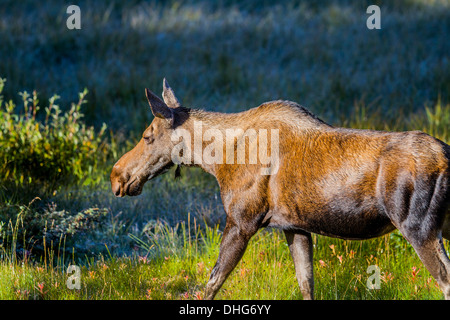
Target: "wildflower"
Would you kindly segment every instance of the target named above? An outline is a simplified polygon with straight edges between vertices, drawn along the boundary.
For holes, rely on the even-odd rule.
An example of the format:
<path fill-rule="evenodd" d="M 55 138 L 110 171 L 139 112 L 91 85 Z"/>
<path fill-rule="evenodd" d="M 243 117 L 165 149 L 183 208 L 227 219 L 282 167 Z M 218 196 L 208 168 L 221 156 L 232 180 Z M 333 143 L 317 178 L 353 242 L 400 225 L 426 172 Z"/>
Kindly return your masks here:
<path fill-rule="evenodd" d="M 138 259 L 138 261 L 143 263 L 146 264 L 147 264 L 147 256 L 141 257 L 143 256 L 139 256 Z"/>
<path fill-rule="evenodd" d="M 151 289 L 147 289 L 146 298 L 149 300 L 153 299 L 151 298 L 151 294 L 152 290 Z"/>
<path fill-rule="evenodd" d="M 165 257 L 167 256 L 164 257 L 165 261 L 168 261 L 169 259 L 169 257 Z"/>
<path fill-rule="evenodd" d="M 413 265 L 411 273 L 412 277 L 412 281 L 415 281 L 416 279 L 416 277 L 420 271 L 420 268 L 417 268 L 414 266 Z"/>
<path fill-rule="evenodd" d="M 338 255 L 337 257 L 340 263 L 342 264 L 343 256 L 342 255 Z"/>
<path fill-rule="evenodd" d="M 199 262 L 198 264 L 197 262 L 198 273 L 203 273 L 204 269 L 204 264 L 203 262 Z"/>
<path fill-rule="evenodd" d="M 366 260 L 369 265 L 376 264 L 377 264 L 377 258 L 372 255 L 371 254 L 369 258 L 366 257 Z"/>
<path fill-rule="evenodd" d="M 336 254 L 335 249 L 335 245 L 333 244 L 329 246 L 332 251 L 332 254 L 335 255 Z"/>
<path fill-rule="evenodd" d="M 18 289 L 16 292 L 16 295 L 20 297 L 21 298 L 27 298 L 29 295 L 29 291 L 27 290 L 22 290 Z"/>
<path fill-rule="evenodd" d="M 259 257 L 262 262 L 265 258 L 266 254 L 266 252 L 264 251 L 260 251 L 259 253 Z"/>
<path fill-rule="evenodd" d="M 183 295 L 184 300 L 185 299 L 189 299 L 189 292 L 186 291 Z"/>
<path fill-rule="evenodd" d="M 37 286 L 37 288 L 40 294 L 43 296 L 48 292 L 46 291 L 44 291 L 44 287 L 45 283 L 43 282 L 44 283 L 39 283 Z"/>
<path fill-rule="evenodd" d="M 351 249 L 349 253 L 349 257 L 350 259 L 354 258 L 355 254 L 356 256 L 356 251 L 352 250 Z"/>
<path fill-rule="evenodd" d="M 326 264 L 323 260 L 319 260 L 319 262 L 321 266 L 322 267 L 326 267 L 327 265 Z"/>
<path fill-rule="evenodd" d="M 249 269 L 248 269 L 244 267 L 243 266 L 240 270 L 240 274 L 242 278 L 245 277 L 246 274 L 248 273 Z"/>
<path fill-rule="evenodd" d="M 202 295 L 200 291 L 197 291 L 195 294 L 195 299 L 198 300 L 202 300 Z"/>
<path fill-rule="evenodd" d="M 395 278 L 394 277 L 392 273 L 388 273 L 384 272 L 381 276 L 381 279 L 386 283 L 391 281 Z"/>

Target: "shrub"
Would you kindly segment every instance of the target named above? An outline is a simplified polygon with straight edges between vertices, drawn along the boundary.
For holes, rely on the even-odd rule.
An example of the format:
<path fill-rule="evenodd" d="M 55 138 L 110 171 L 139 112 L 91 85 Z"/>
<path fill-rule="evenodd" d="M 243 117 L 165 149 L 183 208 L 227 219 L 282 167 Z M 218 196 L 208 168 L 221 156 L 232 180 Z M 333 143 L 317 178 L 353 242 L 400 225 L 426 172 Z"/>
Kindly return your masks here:
<path fill-rule="evenodd" d="M 411 118 L 408 129 L 413 130 L 421 130 L 447 143 L 450 143 L 450 104 L 444 104 L 439 97 L 435 105 L 429 106 L 425 106 L 425 112 L 420 113 L 416 114 L 412 114 L 410 117 Z"/>
<path fill-rule="evenodd" d="M 86 102 L 85 98 L 88 92 L 86 88 L 79 96 L 78 103 L 72 103 L 70 109 L 65 113 L 55 103 L 59 96 L 55 95 L 50 98 L 48 106 L 44 108 L 45 113 L 40 113 L 41 106 L 36 91 L 31 94 L 24 92 L 20 93 L 23 101 L 24 110 L 20 113 L 15 113 L 16 105 L 11 99 L 6 103 L 0 95 L 0 181 L 2 185 L 25 186 L 29 188 L 38 189 L 40 194 L 58 189 L 61 185 L 81 182 L 87 184 L 100 179 L 101 175 L 92 175 L 107 159 L 110 145 L 106 144 L 105 135 L 106 124 L 97 133 L 93 127 L 87 127 L 80 119 L 84 116 L 80 111 L 82 105 Z M 0 78 L 0 93 L 1 95 L 6 80 Z"/>
<path fill-rule="evenodd" d="M 450 143 L 450 135 L 449 137 L 450 131 L 449 132 L 450 124 L 450 104 L 444 105 L 439 98 L 437 103 L 434 108 L 426 107 L 426 116 L 428 124 L 428 128 L 426 129 L 428 133 L 449 143 Z"/>
<path fill-rule="evenodd" d="M 105 223 L 105 219 L 108 213 L 106 208 L 91 207 L 80 211 L 76 211 L 72 212 L 64 209 L 58 209 L 56 203 L 49 203 L 44 207 L 40 207 L 33 204 L 40 198 L 35 198 L 27 205 L 8 205 L 0 207 L 0 257 L 10 257 L 14 260 L 17 254 L 38 254 L 46 253 L 46 245 L 50 253 L 52 250 L 66 250 L 70 252 L 73 247 L 77 247 L 77 253 L 84 253 L 88 248 L 87 244 L 89 243 L 91 248 L 96 245 L 94 233 L 101 230 Z M 77 246 L 78 242 L 83 245 Z M 100 249 L 104 248 L 102 243 Z"/>

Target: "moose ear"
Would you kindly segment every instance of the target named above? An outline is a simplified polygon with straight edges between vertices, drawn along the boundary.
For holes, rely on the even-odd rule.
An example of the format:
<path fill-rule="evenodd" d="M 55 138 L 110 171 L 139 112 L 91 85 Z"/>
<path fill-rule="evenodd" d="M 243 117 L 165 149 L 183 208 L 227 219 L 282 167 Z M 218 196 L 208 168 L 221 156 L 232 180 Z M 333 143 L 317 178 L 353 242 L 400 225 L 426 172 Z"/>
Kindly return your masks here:
<path fill-rule="evenodd" d="M 177 99 L 173 90 L 169 85 L 166 79 L 164 77 L 163 82 L 163 90 L 162 94 L 164 101 L 168 107 L 172 108 L 176 108 L 181 107 L 181 104 L 178 99 Z"/>
<path fill-rule="evenodd" d="M 173 113 L 171 109 L 158 97 L 152 92 L 148 89 L 146 87 L 145 91 L 151 110 L 154 116 L 168 120 L 171 122 L 173 121 Z"/>

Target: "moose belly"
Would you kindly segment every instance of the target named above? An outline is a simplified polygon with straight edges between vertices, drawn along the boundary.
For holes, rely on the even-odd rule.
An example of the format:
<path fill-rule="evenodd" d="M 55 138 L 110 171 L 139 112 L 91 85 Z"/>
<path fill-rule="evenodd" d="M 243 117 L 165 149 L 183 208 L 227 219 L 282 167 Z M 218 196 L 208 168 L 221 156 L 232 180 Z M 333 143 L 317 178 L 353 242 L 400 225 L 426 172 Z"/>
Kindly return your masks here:
<path fill-rule="evenodd" d="M 278 209 L 268 213 L 268 226 L 278 228 L 285 230 L 300 230 L 332 237 L 347 239 L 367 239 L 377 237 L 395 230 L 395 226 L 391 223 L 390 219 L 376 208 L 356 206 L 344 208 L 340 205 L 335 207 L 331 206 L 313 206 L 313 208 L 307 208 L 293 204 L 290 208 Z"/>
<path fill-rule="evenodd" d="M 290 177 L 284 176 L 274 179 L 271 185 L 271 190 L 281 189 L 281 192 L 273 192 L 273 211 L 269 225 L 279 227 L 283 229 L 298 229 L 327 236 L 348 239 L 365 239 L 377 237 L 396 229 L 384 209 L 383 200 L 377 191 L 377 184 L 379 172 L 377 163 L 368 161 L 364 164 L 361 159 L 355 169 L 344 163 L 336 169 L 320 170 L 312 164 L 308 166 L 311 172 L 303 172 L 297 174 L 296 180 L 290 179 L 293 183 L 287 184 L 283 181 Z"/>

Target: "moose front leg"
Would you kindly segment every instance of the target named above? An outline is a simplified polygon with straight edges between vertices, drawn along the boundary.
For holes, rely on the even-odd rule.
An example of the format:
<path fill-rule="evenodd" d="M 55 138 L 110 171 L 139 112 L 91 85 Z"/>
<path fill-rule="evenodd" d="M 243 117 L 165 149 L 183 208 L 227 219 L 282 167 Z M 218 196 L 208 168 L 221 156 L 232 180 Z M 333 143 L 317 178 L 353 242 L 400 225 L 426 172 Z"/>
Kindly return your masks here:
<path fill-rule="evenodd" d="M 311 234 L 306 232 L 296 233 L 285 231 L 285 234 L 292 258 L 293 258 L 298 283 L 304 300 L 314 300 L 314 288 L 313 265 L 313 247 Z"/>
<path fill-rule="evenodd" d="M 249 240 L 256 232 L 258 228 L 243 228 L 241 224 L 236 224 L 228 219 L 222 238 L 218 259 L 211 273 L 211 275 L 206 287 L 205 296 L 205 300 L 212 300 L 215 296 L 231 272 L 243 256 Z"/>

